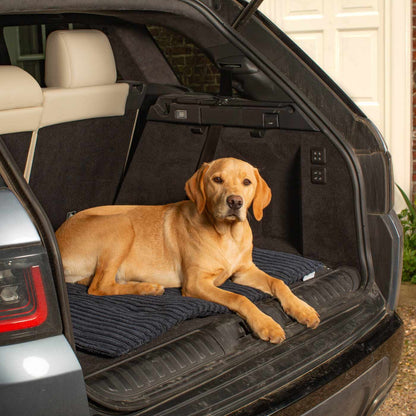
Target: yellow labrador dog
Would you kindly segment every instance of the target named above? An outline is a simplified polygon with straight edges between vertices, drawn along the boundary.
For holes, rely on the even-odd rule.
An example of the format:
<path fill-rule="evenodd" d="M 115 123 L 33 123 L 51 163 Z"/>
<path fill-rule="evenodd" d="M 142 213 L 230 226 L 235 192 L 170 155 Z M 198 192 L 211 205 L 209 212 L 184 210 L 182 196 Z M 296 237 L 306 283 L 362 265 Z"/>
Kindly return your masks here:
<path fill-rule="evenodd" d="M 182 287 L 182 294 L 219 303 L 234 311 L 246 320 L 252 329 L 261 339 L 275 343 L 283 341 L 286 335 L 280 325 L 261 311 L 245 297 L 219 288 L 230 276 L 235 283 L 253 287 L 277 297 L 286 313 L 312 329 L 319 325 L 319 316 L 314 309 L 295 296 L 284 282 L 270 276 L 257 268 L 252 261 L 252 234 L 247 218 L 247 211 L 252 203 L 254 216 L 258 221 L 262 219 L 264 209 L 271 201 L 271 190 L 255 168 L 246 162 L 232 158 L 223 158 L 202 165 L 194 175 L 186 182 L 185 189 L 190 200 L 161 206 L 107 206 L 92 208 L 78 213 L 65 222 L 57 231 L 56 235 L 62 257 L 66 281 L 89 285 L 88 293 L 95 295 L 118 295 L 125 294 L 158 295 L 163 293 L 165 287 Z"/>

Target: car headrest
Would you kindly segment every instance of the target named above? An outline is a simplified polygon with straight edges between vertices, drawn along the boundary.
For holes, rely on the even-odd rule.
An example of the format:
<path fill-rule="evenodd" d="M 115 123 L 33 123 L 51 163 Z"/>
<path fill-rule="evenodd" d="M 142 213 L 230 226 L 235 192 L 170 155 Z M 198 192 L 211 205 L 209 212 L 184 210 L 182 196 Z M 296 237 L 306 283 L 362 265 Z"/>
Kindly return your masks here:
<path fill-rule="evenodd" d="M 28 132 L 37 130 L 39 126 L 43 108 L 43 96 L 41 88 L 35 79 L 29 74 L 22 69 L 16 66 L 6 66 L 0 65 L 0 134 L 20 132 Z"/>
<path fill-rule="evenodd" d="M 22 69 L 16 66 L 4 65 L 0 65 L 0 111 L 42 106 L 43 98 L 42 91 L 37 81 L 28 73 Z"/>
<path fill-rule="evenodd" d="M 72 88 L 107 85 L 116 83 L 117 74 L 113 52 L 109 41 L 106 35 L 102 31 L 86 29 L 87 30 L 58 30 L 53 32 L 48 36 L 45 55 L 45 83 L 47 87 Z"/>

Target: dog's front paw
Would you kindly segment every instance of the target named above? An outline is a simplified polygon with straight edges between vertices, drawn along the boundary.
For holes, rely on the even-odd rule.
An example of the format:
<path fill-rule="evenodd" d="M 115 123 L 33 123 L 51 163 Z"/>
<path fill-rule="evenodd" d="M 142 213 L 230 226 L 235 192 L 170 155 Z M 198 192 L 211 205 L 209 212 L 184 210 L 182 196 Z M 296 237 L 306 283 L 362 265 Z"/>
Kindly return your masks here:
<path fill-rule="evenodd" d="M 315 329 L 319 325 L 320 321 L 319 315 L 314 308 L 308 305 L 307 303 L 296 297 L 293 298 L 288 304 L 284 306 L 284 310 L 287 314 L 295 319 L 300 323 L 305 325 L 309 328 Z"/>
<path fill-rule="evenodd" d="M 285 333 L 281 326 L 270 317 L 265 315 L 253 325 L 253 330 L 262 340 L 272 342 L 270 343 L 279 344 L 285 340 Z"/>
<path fill-rule="evenodd" d="M 163 286 L 159 284 L 152 284 L 153 288 L 152 291 L 153 292 L 148 294 L 159 295 L 163 295 L 165 290 L 164 286 Z"/>
<path fill-rule="evenodd" d="M 162 285 L 155 283 L 145 283 L 139 282 L 141 283 L 136 283 L 137 294 L 140 295 L 154 295 L 158 296 L 163 294 L 164 292 L 164 288 Z"/>

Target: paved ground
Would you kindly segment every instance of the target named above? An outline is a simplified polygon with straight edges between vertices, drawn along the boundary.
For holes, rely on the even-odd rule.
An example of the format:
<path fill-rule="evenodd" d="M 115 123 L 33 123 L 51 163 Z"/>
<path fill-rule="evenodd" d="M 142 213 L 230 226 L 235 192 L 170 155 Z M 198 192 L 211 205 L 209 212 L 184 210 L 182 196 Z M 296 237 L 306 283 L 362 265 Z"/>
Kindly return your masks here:
<path fill-rule="evenodd" d="M 416 285 L 403 283 L 401 287 L 398 312 L 404 322 L 405 328 L 405 341 L 397 379 L 389 395 L 377 412 L 375 416 L 416 416 Z"/>

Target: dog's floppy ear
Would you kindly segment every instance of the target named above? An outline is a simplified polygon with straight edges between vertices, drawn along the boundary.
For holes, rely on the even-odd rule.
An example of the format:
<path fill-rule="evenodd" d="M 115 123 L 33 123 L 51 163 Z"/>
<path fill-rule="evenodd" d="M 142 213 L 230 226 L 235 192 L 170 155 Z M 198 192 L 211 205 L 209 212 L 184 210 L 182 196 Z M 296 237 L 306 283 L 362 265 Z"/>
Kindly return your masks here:
<path fill-rule="evenodd" d="M 186 193 L 190 200 L 194 202 L 197 208 L 198 213 L 200 214 L 204 211 L 206 203 L 206 197 L 203 178 L 209 166 L 209 163 L 204 163 L 193 175 L 185 184 L 185 189 Z"/>
<path fill-rule="evenodd" d="M 263 178 L 259 175 L 258 169 L 254 169 L 255 176 L 257 181 L 257 185 L 255 195 L 253 201 L 253 210 L 254 216 L 258 222 L 263 218 L 263 209 L 268 206 L 271 200 L 271 191 L 269 187 Z"/>

